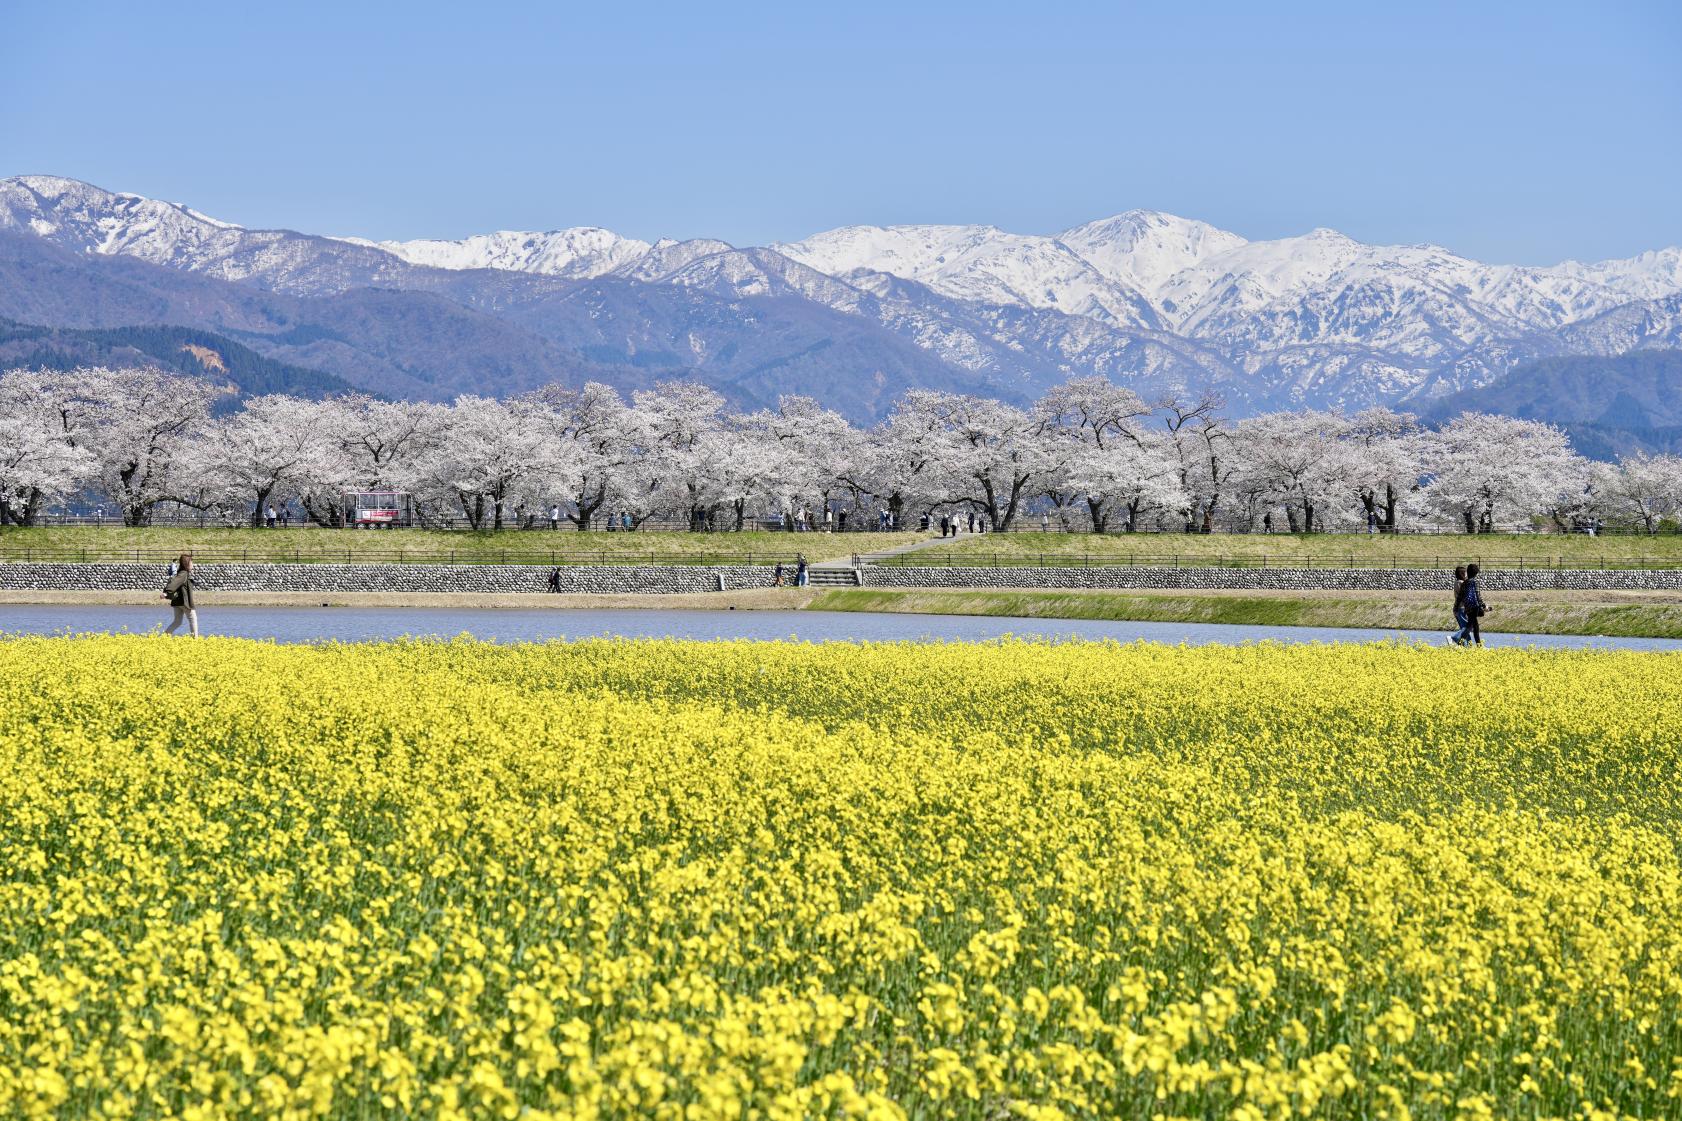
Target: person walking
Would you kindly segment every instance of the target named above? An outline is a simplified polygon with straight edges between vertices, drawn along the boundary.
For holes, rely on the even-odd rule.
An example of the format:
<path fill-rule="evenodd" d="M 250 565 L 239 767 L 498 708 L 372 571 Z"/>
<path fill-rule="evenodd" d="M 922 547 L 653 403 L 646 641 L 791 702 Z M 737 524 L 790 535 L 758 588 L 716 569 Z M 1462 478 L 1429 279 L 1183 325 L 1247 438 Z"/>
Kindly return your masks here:
<path fill-rule="evenodd" d="M 1477 563 L 1471 563 L 1466 566 L 1466 582 L 1463 600 L 1471 643 L 1481 647 L 1481 619 L 1487 612 L 1487 605 L 1482 598 L 1478 582 L 1480 567 Z"/>
<path fill-rule="evenodd" d="M 808 563 L 803 553 L 797 554 L 796 575 L 796 586 L 803 587 L 807 586 L 808 582 Z"/>
<path fill-rule="evenodd" d="M 552 568 L 547 578 L 547 590 L 551 593 L 560 594 L 561 574 L 560 568 L 557 566 Z"/>
<path fill-rule="evenodd" d="M 265 518 L 266 528 L 272 529 L 277 527 L 277 514 L 275 508 L 270 504 L 266 507 L 265 514 Z"/>
<path fill-rule="evenodd" d="M 1263 522 L 1264 534 L 1271 534 L 1273 521 L 1271 511 L 1264 513 Z"/>
<path fill-rule="evenodd" d="M 774 572 L 773 587 L 780 587 L 784 586 L 784 564 L 779 560 L 775 566 Z"/>
<path fill-rule="evenodd" d="M 549 516 L 549 528 L 553 531 L 559 529 L 561 513 L 560 508 L 558 504 L 553 504 L 550 509 Z"/>
<path fill-rule="evenodd" d="M 1457 628 L 1450 636 L 1450 642 L 1456 645 L 1462 645 L 1467 641 L 1470 631 L 1464 604 L 1466 585 L 1466 566 L 1457 566 L 1454 570 L 1454 586 L 1452 606 L 1452 614 Z"/>
<path fill-rule="evenodd" d="M 189 626 L 191 636 L 196 639 L 200 637 L 194 597 L 192 573 L 192 559 L 190 554 L 182 554 L 176 564 L 176 569 L 167 582 L 162 595 L 170 604 L 173 610 L 172 618 L 164 633 L 172 636 L 185 620 Z"/>

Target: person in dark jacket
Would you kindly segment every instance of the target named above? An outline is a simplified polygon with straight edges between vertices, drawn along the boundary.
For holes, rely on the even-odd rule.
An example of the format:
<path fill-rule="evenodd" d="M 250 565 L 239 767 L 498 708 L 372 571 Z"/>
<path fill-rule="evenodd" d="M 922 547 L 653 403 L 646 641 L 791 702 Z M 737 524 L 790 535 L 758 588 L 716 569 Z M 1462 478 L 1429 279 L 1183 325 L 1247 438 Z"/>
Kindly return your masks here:
<path fill-rule="evenodd" d="M 1473 644 L 1482 647 L 1480 618 L 1487 612 L 1487 605 L 1482 599 L 1478 581 L 1480 566 L 1474 562 L 1466 566 L 1467 575 L 1463 600 L 1470 638 Z"/>
<path fill-rule="evenodd" d="M 184 621 L 188 622 L 191 635 L 195 639 L 200 637 L 197 617 L 192 574 L 193 565 L 191 554 L 182 554 L 177 563 L 176 570 L 170 577 L 162 594 L 172 607 L 173 616 L 164 633 L 173 635 Z"/>
<path fill-rule="evenodd" d="M 1457 645 L 1462 645 L 1467 641 L 1469 634 L 1469 625 L 1464 607 L 1464 602 L 1466 583 L 1466 566 L 1457 566 L 1454 570 L 1455 581 L 1453 594 L 1452 613 L 1457 629 L 1450 635 L 1450 641 Z"/>

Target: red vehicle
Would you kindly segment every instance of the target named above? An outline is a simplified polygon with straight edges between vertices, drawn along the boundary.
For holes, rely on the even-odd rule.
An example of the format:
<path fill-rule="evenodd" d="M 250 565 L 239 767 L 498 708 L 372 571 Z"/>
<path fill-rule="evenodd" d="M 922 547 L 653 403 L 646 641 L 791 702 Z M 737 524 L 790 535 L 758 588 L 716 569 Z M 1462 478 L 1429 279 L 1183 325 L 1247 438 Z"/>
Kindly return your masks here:
<path fill-rule="evenodd" d="M 345 492 L 343 497 L 344 523 L 345 527 L 368 528 L 408 527 L 412 524 L 412 497 L 405 492 L 383 491 Z"/>

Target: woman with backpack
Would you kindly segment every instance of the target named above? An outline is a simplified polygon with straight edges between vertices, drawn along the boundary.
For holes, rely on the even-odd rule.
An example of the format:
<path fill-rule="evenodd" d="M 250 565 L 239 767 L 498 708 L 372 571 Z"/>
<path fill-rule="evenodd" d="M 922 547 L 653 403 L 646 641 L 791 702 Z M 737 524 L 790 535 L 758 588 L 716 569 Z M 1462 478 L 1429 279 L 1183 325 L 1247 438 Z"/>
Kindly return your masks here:
<path fill-rule="evenodd" d="M 200 637 L 194 597 L 192 574 L 193 564 L 191 554 L 182 554 L 177 563 L 176 570 L 170 577 L 162 594 L 173 608 L 173 618 L 163 633 L 173 635 L 185 619 L 188 624 L 193 639 Z"/>

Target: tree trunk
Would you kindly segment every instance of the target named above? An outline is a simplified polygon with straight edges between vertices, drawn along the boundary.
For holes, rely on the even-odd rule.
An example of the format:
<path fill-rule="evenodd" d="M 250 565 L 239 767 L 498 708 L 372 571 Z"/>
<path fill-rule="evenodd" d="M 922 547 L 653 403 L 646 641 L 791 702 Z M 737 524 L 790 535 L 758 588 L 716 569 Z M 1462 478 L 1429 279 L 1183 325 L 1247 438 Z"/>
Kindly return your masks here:
<path fill-rule="evenodd" d="M 1088 497 L 1087 502 L 1092 525 L 1091 533 L 1098 534 L 1104 533 L 1107 525 L 1108 513 L 1106 509 L 1104 500 Z"/>
<path fill-rule="evenodd" d="M 589 530 L 594 516 L 605 501 L 606 476 L 600 479 L 593 495 L 589 494 L 587 482 L 584 488 L 574 501 L 577 512 L 567 515 L 580 532 Z"/>

